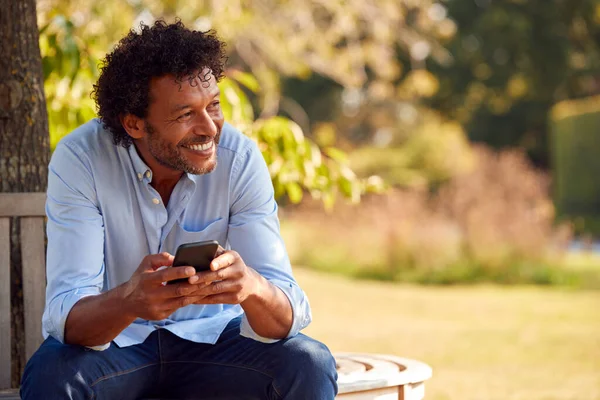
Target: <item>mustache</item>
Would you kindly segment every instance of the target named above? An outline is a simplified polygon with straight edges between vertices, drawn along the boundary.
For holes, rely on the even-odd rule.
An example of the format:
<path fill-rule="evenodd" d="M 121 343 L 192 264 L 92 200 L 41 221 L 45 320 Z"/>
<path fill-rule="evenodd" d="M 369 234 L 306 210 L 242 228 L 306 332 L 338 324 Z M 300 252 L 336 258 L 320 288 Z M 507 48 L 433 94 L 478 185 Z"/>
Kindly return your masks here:
<path fill-rule="evenodd" d="M 221 132 L 218 132 L 215 136 L 203 135 L 191 140 L 184 142 L 179 144 L 185 146 L 196 145 L 201 145 L 206 143 L 212 140 L 214 140 L 215 144 L 218 144 L 220 140 Z"/>

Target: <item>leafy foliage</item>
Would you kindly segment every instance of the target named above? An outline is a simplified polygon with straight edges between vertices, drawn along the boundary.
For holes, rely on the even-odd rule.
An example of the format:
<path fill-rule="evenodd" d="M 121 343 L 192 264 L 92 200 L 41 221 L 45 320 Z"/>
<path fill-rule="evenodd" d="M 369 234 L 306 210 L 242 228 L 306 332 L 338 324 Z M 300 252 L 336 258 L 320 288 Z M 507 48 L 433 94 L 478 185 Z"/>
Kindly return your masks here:
<path fill-rule="evenodd" d="M 348 166 L 344 152 L 334 147 L 321 148 L 311 140 L 307 139 L 298 124 L 285 117 L 275 116 L 255 119 L 253 107 L 247 93 L 260 93 L 260 85 L 252 75 L 233 68 L 227 72 L 227 78 L 220 83 L 222 94 L 222 106 L 226 119 L 241 129 L 257 142 L 267 163 L 273 180 L 276 196 L 285 197 L 294 204 L 300 202 L 305 192 L 309 192 L 314 198 L 320 198 L 327 209 L 333 207 L 336 198 L 339 194 L 353 202 L 358 202 L 363 193 L 384 190 L 383 182 L 375 177 L 366 180 L 358 178 Z M 94 104 L 88 94 L 98 75 L 96 64 L 98 59 L 87 47 L 87 41 L 76 36 L 73 22 L 61 14 L 40 29 L 40 41 L 43 57 L 52 149 L 60 139 L 76 127 L 95 116 Z"/>
<path fill-rule="evenodd" d="M 429 104 L 449 118 L 459 121 L 465 128 L 472 139 L 488 143 L 496 147 L 519 146 L 525 148 L 537 165 L 548 166 L 549 156 L 547 118 L 551 105 L 560 100 L 580 97 L 600 92 L 597 76 L 600 71 L 600 5 L 596 0 L 554 1 L 537 0 L 517 1 L 446 1 L 449 16 L 457 23 L 457 34 L 445 45 L 454 59 L 445 66 L 430 59 L 426 66 L 440 80 L 440 88 Z"/>

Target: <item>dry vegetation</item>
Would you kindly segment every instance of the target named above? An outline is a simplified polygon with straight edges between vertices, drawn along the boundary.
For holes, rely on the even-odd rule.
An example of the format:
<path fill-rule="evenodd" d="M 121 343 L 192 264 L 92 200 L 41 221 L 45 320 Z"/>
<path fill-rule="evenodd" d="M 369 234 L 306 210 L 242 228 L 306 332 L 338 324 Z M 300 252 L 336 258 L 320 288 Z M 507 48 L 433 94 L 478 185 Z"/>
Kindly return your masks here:
<path fill-rule="evenodd" d="M 496 153 L 481 147 L 476 149 L 476 166 L 472 171 L 458 176 L 443 184 L 433 192 L 421 189 L 400 190 L 395 188 L 385 195 L 368 197 L 358 206 L 340 204 L 331 215 L 323 211 L 318 204 L 305 204 L 301 207 L 284 210 L 282 217 L 282 228 L 293 262 L 315 268 L 369 278 L 430 283 L 479 282 L 562 284 L 600 288 L 600 269 L 565 268 L 565 249 L 571 238 L 571 231 L 568 225 L 555 226 L 554 221 L 554 209 L 549 194 L 549 177 L 531 167 L 523 153 L 514 150 Z"/>

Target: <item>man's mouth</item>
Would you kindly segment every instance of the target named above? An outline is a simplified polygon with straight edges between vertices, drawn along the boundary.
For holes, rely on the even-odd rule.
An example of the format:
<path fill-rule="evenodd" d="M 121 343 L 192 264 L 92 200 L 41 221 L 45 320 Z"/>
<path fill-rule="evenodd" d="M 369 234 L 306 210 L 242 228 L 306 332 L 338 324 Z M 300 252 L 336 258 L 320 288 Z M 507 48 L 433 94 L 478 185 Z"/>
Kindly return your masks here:
<path fill-rule="evenodd" d="M 192 150 L 199 151 L 205 151 L 211 149 L 215 141 L 211 140 L 210 141 L 202 144 L 194 144 L 183 146 L 185 147 Z"/>

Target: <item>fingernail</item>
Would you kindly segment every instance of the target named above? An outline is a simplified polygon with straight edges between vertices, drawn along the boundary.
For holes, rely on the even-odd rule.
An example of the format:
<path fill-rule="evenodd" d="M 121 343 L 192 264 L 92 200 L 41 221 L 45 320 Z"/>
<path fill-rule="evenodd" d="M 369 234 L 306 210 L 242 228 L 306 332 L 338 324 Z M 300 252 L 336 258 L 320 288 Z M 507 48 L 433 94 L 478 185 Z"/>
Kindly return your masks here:
<path fill-rule="evenodd" d="M 190 276 L 189 282 L 193 284 L 194 283 L 196 283 L 199 279 L 199 277 L 195 275 L 191 277 Z"/>
<path fill-rule="evenodd" d="M 215 262 L 212 263 L 213 268 L 217 268 L 219 267 L 219 263 Z"/>
<path fill-rule="evenodd" d="M 187 267 L 185 271 L 186 275 L 193 275 L 195 273 L 195 269 L 191 267 Z"/>

